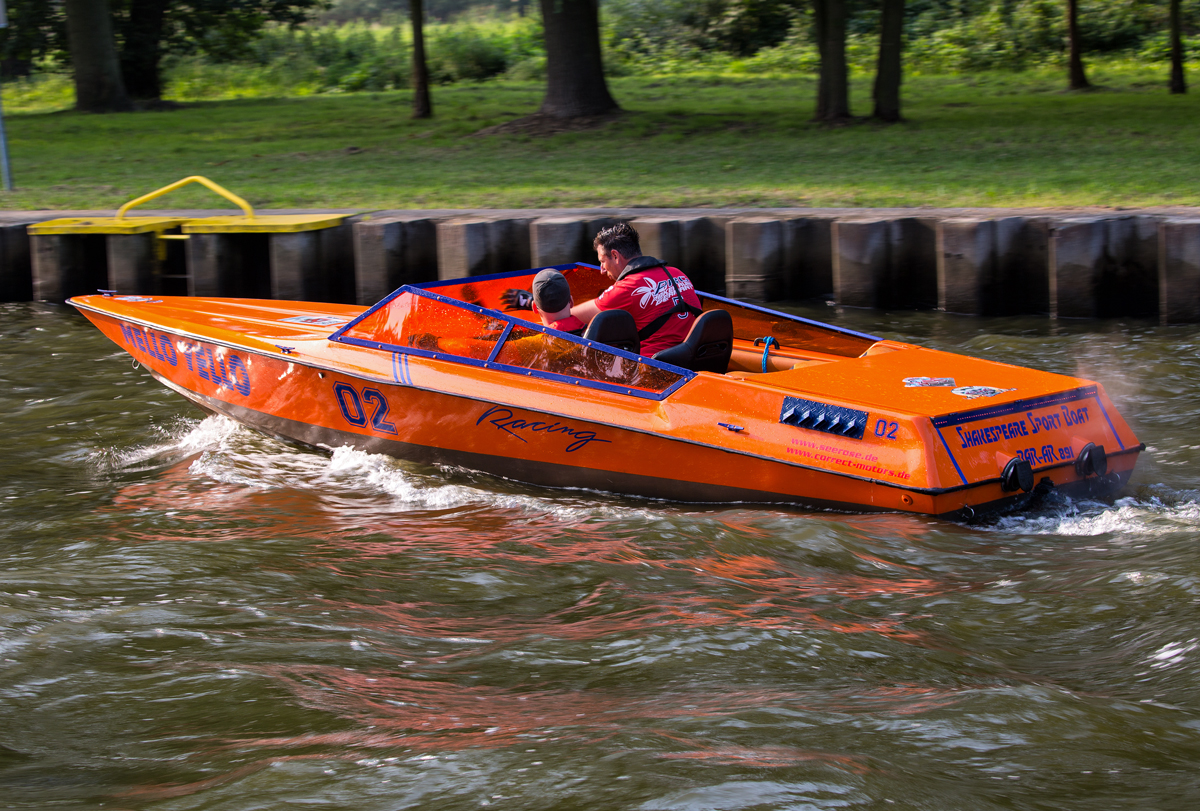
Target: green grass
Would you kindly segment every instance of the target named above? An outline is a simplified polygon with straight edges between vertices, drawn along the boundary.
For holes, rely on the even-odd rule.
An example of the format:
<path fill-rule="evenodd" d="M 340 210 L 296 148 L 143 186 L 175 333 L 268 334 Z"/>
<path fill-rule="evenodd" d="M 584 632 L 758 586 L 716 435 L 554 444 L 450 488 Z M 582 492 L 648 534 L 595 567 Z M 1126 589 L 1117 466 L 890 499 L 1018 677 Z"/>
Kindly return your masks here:
<path fill-rule="evenodd" d="M 495 82 L 434 88 L 435 120 L 411 121 L 409 91 L 196 102 L 176 111 L 113 115 L 12 112 L 7 119 L 17 191 L 0 196 L 7 209 L 114 208 L 126 200 L 187 175 L 203 173 L 262 207 L 335 207 L 362 208 L 621 206 L 1135 206 L 1200 205 L 1200 95 L 1169 96 L 1163 68 L 1116 63 L 1091 67 L 1091 78 L 1105 90 L 1065 94 L 1062 71 L 912 77 L 905 85 L 907 123 L 898 126 L 858 125 L 828 130 L 809 123 L 815 90 L 812 77 L 709 75 L 617 78 L 611 88 L 629 114 L 605 129 L 546 137 L 474 136 L 479 129 L 536 111 L 543 90 L 538 83 Z M 156 204 L 168 207 L 219 207 L 226 205 L 203 190 L 183 190 Z M 869 76 L 853 88 L 855 112 L 868 112 Z"/>

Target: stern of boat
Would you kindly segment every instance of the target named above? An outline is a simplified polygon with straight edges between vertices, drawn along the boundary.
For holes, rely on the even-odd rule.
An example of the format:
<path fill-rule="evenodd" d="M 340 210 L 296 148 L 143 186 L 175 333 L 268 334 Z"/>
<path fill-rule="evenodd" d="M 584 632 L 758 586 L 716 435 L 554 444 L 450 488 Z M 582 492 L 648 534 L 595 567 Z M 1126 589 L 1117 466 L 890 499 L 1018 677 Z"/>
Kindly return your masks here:
<path fill-rule="evenodd" d="M 935 514 L 968 517 L 978 512 L 1025 505 L 1054 491 L 1071 497 L 1110 497 L 1127 484 L 1143 447 L 1099 384 L 1089 383 L 1059 392 L 934 416 L 929 421 L 943 492 L 933 498 Z"/>

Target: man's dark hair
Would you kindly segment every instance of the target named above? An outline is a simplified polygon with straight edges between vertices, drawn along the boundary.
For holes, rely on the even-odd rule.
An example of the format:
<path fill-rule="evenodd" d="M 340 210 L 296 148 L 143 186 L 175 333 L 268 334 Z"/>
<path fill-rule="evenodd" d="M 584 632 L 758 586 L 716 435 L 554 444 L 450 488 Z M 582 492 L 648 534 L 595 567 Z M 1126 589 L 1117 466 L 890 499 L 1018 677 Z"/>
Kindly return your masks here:
<path fill-rule="evenodd" d="M 602 230 L 594 237 L 593 248 L 603 247 L 606 252 L 616 250 L 627 259 L 631 259 L 642 256 L 638 232 L 626 222 L 621 222 Z"/>

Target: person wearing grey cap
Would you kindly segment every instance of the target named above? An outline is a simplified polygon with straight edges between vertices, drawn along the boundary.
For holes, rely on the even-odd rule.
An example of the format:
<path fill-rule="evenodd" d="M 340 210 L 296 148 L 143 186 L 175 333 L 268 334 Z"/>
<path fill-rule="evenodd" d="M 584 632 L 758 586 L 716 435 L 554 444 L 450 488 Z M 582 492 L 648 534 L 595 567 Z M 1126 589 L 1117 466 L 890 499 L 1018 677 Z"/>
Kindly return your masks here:
<path fill-rule="evenodd" d="M 568 281 L 562 273 L 553 269 L 544 269 L 535 275 L 532 285 L 531 305 L 534 311 L 538 313 L 543 324 L 557 330 L 581 336 L 586 327 L 585 323 L 571 314 L 572 298 Z M 511 304 L 512 293 L 520 293 L 524 291 L 505 291 L 505 302 Z"/>

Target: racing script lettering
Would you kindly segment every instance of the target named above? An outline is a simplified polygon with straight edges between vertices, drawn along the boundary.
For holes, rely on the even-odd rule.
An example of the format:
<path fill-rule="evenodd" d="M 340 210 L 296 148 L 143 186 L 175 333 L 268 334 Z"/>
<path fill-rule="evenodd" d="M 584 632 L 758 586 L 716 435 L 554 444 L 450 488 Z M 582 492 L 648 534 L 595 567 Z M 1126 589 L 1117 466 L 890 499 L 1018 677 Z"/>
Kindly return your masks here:
<path fill-rule="evenodd" d="M 609 443 L 611 440 L 599 439 L 593 431 L 575 429 L 558 422 L 530 421 L 515 416 L 511 409 L 499 406 L 493 406 L 485 411 L 477 420 L 476 425 L 487 423 L 523 442 L 529 441 L 521 434 L 560 434 L 574 439 L 565 448 L 566 452 L 570 453 L 580 449 L 593 442 Z"/>

